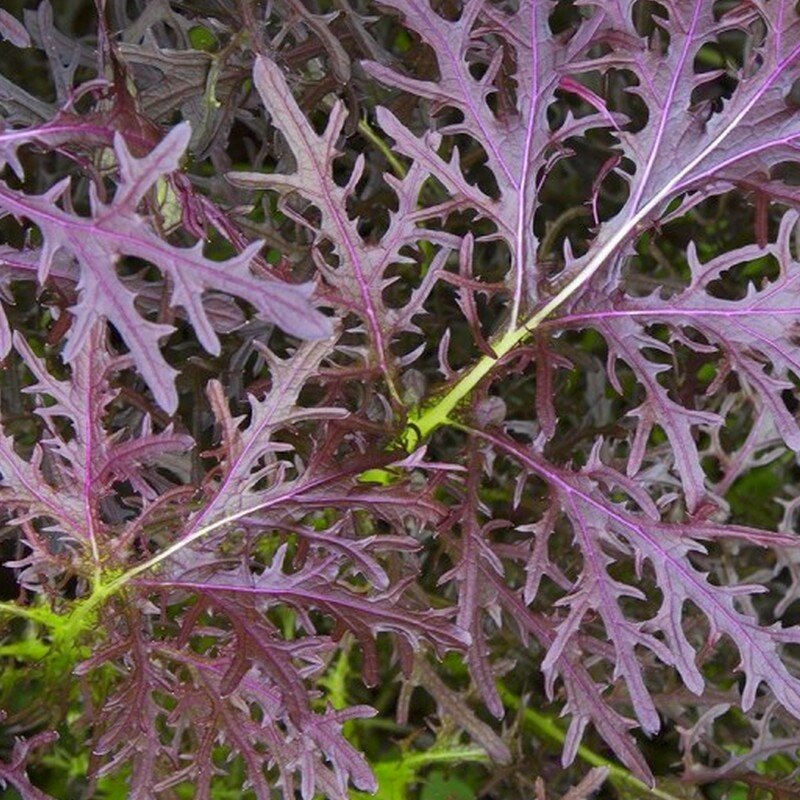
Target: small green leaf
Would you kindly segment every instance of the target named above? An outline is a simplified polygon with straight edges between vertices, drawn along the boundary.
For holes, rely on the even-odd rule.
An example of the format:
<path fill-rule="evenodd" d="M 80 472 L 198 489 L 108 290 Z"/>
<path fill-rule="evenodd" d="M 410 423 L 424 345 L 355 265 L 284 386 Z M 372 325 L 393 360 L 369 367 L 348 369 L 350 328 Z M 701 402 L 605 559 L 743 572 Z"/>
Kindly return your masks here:
<path fill-rule="evenodd" d="M 194 49 L 209 52 L 216 50 L 217 44 L 216 39 L 211 31 L 203 26 L 195 26 L 189 29 L 189 41 Z"/>

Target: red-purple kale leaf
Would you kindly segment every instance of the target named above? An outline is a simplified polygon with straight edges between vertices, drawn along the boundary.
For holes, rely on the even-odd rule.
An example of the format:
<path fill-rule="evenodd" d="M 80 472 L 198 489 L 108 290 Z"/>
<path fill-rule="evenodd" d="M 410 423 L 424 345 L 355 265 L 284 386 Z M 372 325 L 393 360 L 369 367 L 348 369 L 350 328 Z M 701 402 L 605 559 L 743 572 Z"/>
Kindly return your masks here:
<path fill-rule="evenodd" d="M 686 687 L 699 696 L 706 683 L 696 663 L 698 647 L 691 643 L 684 628 L 684 611 L 689 602 L 701 612 L 709 628 L 709 642 L 716 643 L 724 635 L 739 649 L 739 668 L 745 678 L 740 702 L 745 712 L 751 708 L 761 683 L 767 684 L 773 695 L 792 714 L 800 718 L 800 678 L 793 676 L 780 657 L 780 645 L 800 643 L 800 627 L 764 626 L 750 614 L 739 610 L 734 601 L 763 591 L 763 586 L 748 584 L 718 586 L 708 581 L 708 575 L 692 563 L 690 554 L 706 552 L 703 540 L 738 537 L 763 544 L 795 544 L 795 538 L 707 522 L 690 525 L 663 522 L 658 508 L 642 487 L 600 462 L 598 445 L 586 467 L 578 472 L 549 464 L 535 447 L 526 447 L 500 434 L 484 432 L 479 435 L 550 485 L 562 514 L 569 520 L 584 569 L 558 604 L 563 608 L 542 666 L 549 694 L 560 671 L 559 662 L 570 645 L 577 644 L 585 633 L 587 618 L 596 614 L 613 649 L 606 654 L 614 669 L 610 680 L 623 679 L 641 727 L 654 733 L 662 725 L 644 678 L 641 650 L 650 650 L 662 663 L 675 667 Z M 656 615 L 640 621 L 625 612 L 624 598 L 646 599 L 639 586 L 613 578 L 608 568 L 622 560 L 633 562 L 638 584 L 648 563 L 663 597 Z M 627 502 L 609 500 L 608 493 L 615 490 L 626 493 Z"/>
<path fill-rule="evenodd" d="M 35 446 L 29 459 L 21 457 L 11 437 L 0 437 L 0 470 L 3 476 L 2 498 L 5 505 L 16 510 L 19 522 L 49 520 L 49 535 L 57 533 L 78 563 L 87 557 L 97 563 L 102 541 L 108 539 L 109 533 L 102 509 L 103 500 L 114 497 L 113 481 L 128 481 L 145 500 L 154 501 L 158 496 L 161 483 L 152 469 L 166 455 L 185 452 L 192 446 L 192 438 L 168 428 L 154 433 L 150 418 L 143 415 L 137 433 L 109 432 L 107 418 L 110 405 L 118 395 L 111 381 L 120 370 L 130 365 L 131 356 L 117 356 L 110 354 L 104 322 L 96 321 L 88 334 L 85 346 L 75 355 L 70 379 L 56 379 L 21 336 L 15 336 L 15 347 L 37 382 L 23 390 L 41 399 L 35 411 L 43 421 L 46 433 Z M 42 565 L 41 552 L 35 552 L 16 564 L 30 568 L 19 577 L 23 583 L 36 583 L 35 569 Z"/>
<path fill-rule="evenodd" d="M 343 101 L 335 101 L 322 134 L 317 134 L 294 98 L 279 67 L 267 58 L 257 58 L 253 75 L 255 85 L 274 125 L 284 137 L 294 158 L 296 168 L 290 173 L 235 172 L 228 176 L 235 185 L 255 189 L 273 189 L 288 197 L 297 196 L 320 211 L 320 221 L 317 226 L 287 204 L 283 206 L 301 225 L 312 228 L 315 238 L 314 258 L 320 272 L 338 292 L 338 302 L 344 310 L 357 313 L 363 318 L 371 347 L 370 359 L 387 380 L 393 395 L 396 369 L 389 348 L 393 335 L 405 330 L 417 330 L 412 321 L 413 315 L 420 313 L 450 251 L 458 242 L 457 238 L 443 232 L 427 231 L 426 239 L 441 246 L 422 281 L 402 308 L 388 308 L 382 294 L 396 279 L 385 274 L 391 265 L 411 263 L 410 256 L 400 252 L 406 248 L 416 248 L 419 236 L 416 200 L 428 175 L 427 170 L 418 165 L 411 168 L 402 180 L 385 176 L 398 196 L 399 209 L 391 215 L 389 228 L 378 243 L 367 242 L 359 231 L 359 221 L 347 215 L 347 202 L 362 177 L 365 157 L 359 155 L 345 186 L 339 186 L 332 177 L 332 165 L 340 152 L 337 148 L 347 114 Z M 326 241 L 333 245 L 338 262 L 335 266 L 330 265 L 318 247 Z"/>
<path fill-rule="evenodd" d="M 415 31 L 434 51 L 440 77 L 435 81 L 418 79 L 370 61 L 363 66 L 377 79 L 430 101 L 434 114 L 453 106 L 463 114 L 463 120 L 416 137 L 387 108 L 378 109 L 378 121 L 400 150 L 440 180 L 453 199 L 441 208 L 426 209 L 417 215 L 448 213 L 458 207 L 474 209 L 497 226 L 495 237 L 505 241 L 512 256 L 507 281 L 511 294 L 510 315 L 512 329 L 520 320 L 523 310 L 538 294 L 534 265 L 539 244 L 533 230 L 533 219 L 541 203 L 536 195 L 543 175 L 567 152 L 560 146 L 567 137 L 584 135 L 589 129 L 615 124 L 608 112 L 576 118 L 569 114 L 555 132 L 548 121 L 548 108 L 561 79 L 562 67 L 578 57 L 591 41 L 602 11 L 568 40 L 553 40 L 548 21 L 551 9 L 547 3 L 522 3 L 516 13 L 511 16 L 484 2 L 468 2 L 457 20 L 448 19 L 435 11 L 427 0 L 381 0 L 380 5 L 398 10 L 407 26 Z M 497 186 L 497 199 L 463 178 L 457 147 L 448 162 L 436 153 L 443 134 L 465 134 L 482 145 Z M 506 56 L 513 52 L 516 60 L 516 107 L 496 114 L 488 101 L 499 92 L 495 81 Z M 474 67 L 480 67 L 480 77 L 475 77 Z"/>
<path fill-rule="evenodd" d="M 212 782 L 221 772 L 215 761 L 220 747 L 244 762 L 246 784 L 260 800 L 272 797 L 273 771 L 286 794 L 294 795 L 295 773 L 300 771 L 302 796 L 307 800 L 317 791 L 334 798 L 346 798 L 348 777 L 362 790 L 375 790 L 374 779 L 364 759 L 341 735 L 341 725 L 346 719 L 373 715 L 371 708 L 353 707 L 344 711 L 314 711 L 311 706 L 312 694 L 304 682 L 325 667 L 321 657 L 335 645 L 325 637 L 306 637 L 293 642 L 285 641 L 252 602 L 202 592 L 189 612 L 179 618 L 181 626 L 176 640 L 154 637 L 147 619 L 130 608 L 126 613 L 129 632 L 79 666 L 78 673 L 86 674 L 113 662 L 122 673 L 122 680 L 106 702 L 93 751 L 106 760 L 98 776 L 130 763 L 132 777 L 129 796 L 146 798 L 180 784 L 191 784 L 197 797 L 211 798 Z M 214 648 L 203 654 L 199 651 L 214 639 Z M 195 636 L 206 644 L 187 647 Z"/>
<path fill-rule="evenodd" d="M 649 333 L 648 326 L 662 322 L 673 331 L 673 339 L 701 353 L 721 356 L 719 372 L 710 391 L 723 386 L 728 373 L 736 373 L 746 397 L 766 413 L 785 443 L 795 451 L 800 450 L 800 429 L 794 415 L 788 409 L 782 393 L 792 388 L 792 375 L 800 374 L 800 362 L 795 351 L 797 321 L 800 316 L 800 294 L 797 287 L 800 267 L 792 255 L 791 244 L 797 220 L 795 213 L 784 215 L 776 242 L 762 246 L 754 244 L 732 250 L 701 264 L 693 245 L 688 248 L 687 257 L 691 271 L 690 285 L 666 298 L 657 293 L 641 298 L 620 293 L 609 301 L 587 295 L 557 322 L 561 326 L 590 326 L 601 332 L 610 345 L 609 375 L 618 391 L 623 391 L 615 377 L 614 360 L 624 360 L 645 389 L 646 402 L 632 412 L 639 420 L 626 471 L 633 476 L 640 470 L 652 424 L 661 424 L 672 444 L 676 470 L 682 478 L 690 507 L 695 507 L 704 490 L 705 479 L 691 427 L 702 424 L 708 429 L 719 427 L 723 419 L 717 414 L 686 407 L 670 398 L 665 387 L 658 382 L 657 376 L 670 368 L 646 358 L 642 350 L 672 354 L 672 346 Z M 711 293 L 708 287 L 736 268 L 764 258 L 773 258 L 780 269 L 777 278 L 758 287 L 749 282 L 745 297 L 730 300 Z"/>
<path fill-rule="evenodd" d="M 144 319 L 134 306 L 135 293 L 118 278 L 114 267 L 122 256 L 134 256 L 157 266 L 171 280 L 170 304 L 183 307 L 202 345 L 211 353 L 219 353 L 220 344 L 203 303 L 203 292 L 216 290 L 232 294 L 252 304 L 264 317 L 277 323 L 288 332 L 307 339 L 326 338 L 332 334 L 331 321 L 311 306 L 312 284 L 293 285 L 256 277 L 248 267 L 262 246 L 255 242 L 239 255 L 220 263 L 204 257 L 202 241 L 189 248 L 172 245 L 157 233 L 148 219 L 138 213 L 139 204 L 160 178 L 177 169 L 191 134 L 187 124 L 175 127 L 146 157 L 134 158 L 121 135 L 115 136 L 115 151 L 119 172 L 119 184 L 111 203 L 103 202 L 92 184 L 90 188 L 91 216 L 80 216 L 69 208 L 69 179 L 60 182 L 42 195 L 29 195 L 0 184 L 0 209 L 36 224 L 45 240 L 38 265 L 38 279 L 41 284 L 48 278 L 55 255 L 63 249 L 75 257 L 80 265 L 79 302 L 71 310 L 75 318 L 63 356 L 71 363 L 83 347 L 94 320 L 101 316 L 113 324 L 122 335 L 137 367 L 163 409 L 173 413 L 178 401 L 174 383 L 175 369 L 163 359 L 159 341 L 173 330 L 171 326 Z"/>

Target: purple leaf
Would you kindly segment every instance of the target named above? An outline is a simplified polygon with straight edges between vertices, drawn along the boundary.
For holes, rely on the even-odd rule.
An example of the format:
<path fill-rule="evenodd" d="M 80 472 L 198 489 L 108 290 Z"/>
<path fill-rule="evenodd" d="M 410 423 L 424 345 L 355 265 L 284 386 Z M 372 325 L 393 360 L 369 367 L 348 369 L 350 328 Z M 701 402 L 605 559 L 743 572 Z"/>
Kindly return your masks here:
<path fill-rule="evenodd" d="M 58 734 L 52 731 L 37 734 L 27 739 L 16 739 L 13 748 L 9 762 L 0 761 L 0 784 L 5 788 L 11 787 L 17 791 L 23 800 L 53 800 L 52 796 L 45 793 L 34 786 L 26 775 L 26 763 L 31 752 L 36 749 L 45 747 L 58 740 Z"/>
<path fill-rule="evenodd" d="M 748 711 L 763 680 L 786 709 L 800 718 L 800 678 L 793 676 L 779 658 L 778 649 L 782 643 L 800 643 L 800 626 L 782 629 L 778 623 L 768 628 L 735 607 L 734 598 L 760 592 L 762 587 L 747 585 L 718 587 L 708 582 L 707 576 L 693 565 L 688 554 L 705 550 L 682 525 L 663 523 L 645 513 L 634 515 L 598 494 L 593 478 L 596 471 L 606 483 L 610 474 L 595 457 L 579 475 L 547 465 L 535 452 L 497 434 L 484 433 L 480 435 L 549 483 L 559 496 L 563 512 L 570 521 L 584 564 L 584 571 L 575 583 L 574 594 L 563 601 L 570 609 L 560 626 L 542 668 L 552 681 L 554 667 L 563 647 L 577 640 L 578 622 L 590 604 L 602 617 L 615 652 L 615 676 L 623 677 L 642 726 L 658 725 L 633 647 L 650 649 L 663 663 L 674 665 L 687 687 L 699 695 L 705 683 L 695 663 L 695 653 L 682 627 L 684 604 L 689 600 L 702 612 L 710 627 L 712 643 L 725 633 L 739 650 L 741 659 L 739 667 L 746 679 L 741 699 L 742 710 Z M 618 598 L 637 595 L 637 588 L 612 580 L 606 570 L 611 561 L 607 551 L 617 551 L 631 548 L 639 564 L 644 559 L 651 564 L 664 597 L 658 614 L 644 623 L 629 622 L 622 613 Z M 661 633 L 667 646 L 649 634 L 649 630 Z M 626 486 L 622 476 L 616 486 Z"/>
<path fill-rule="evenodd" d="M 229 180 L 239 187 L 273 189 L 286 196 L 297 195 L 321 211 L 320 226 L 311 226 L 318 241 L 326 239 L 334 245 L 340 264 L 333 269 L 319 251 L 315 250 L 316 264 L 329 282 L 339 290 L 344 307 L 361 315 L 366 323 L 373 353 L 379 369 L 393 387 L 395 367 L 391 364 L 388 349 L 391 334 L 403 328 L 412 328 L 411 316 L 420 311 L 447 254 L 454 244 L 454 237 L 444 234 L 429 237 L 443 245 L 437 260 L 429 269 L 428 277 L 414 294 L 409 305 L 403 312 L 386 309 L 382 296 L 384 290 L 392 281 L 384 275 L 391 264 L 410 261 L 400 252 L 403 247 L 415 247 L 419 237 L 416 221 L 411 215 L 416 205 L 416 198 L 427 175 L 423 168 L 412 168 L 402 181 L 391 181 L 401 202 L 398 212 L 392 215 L 390 227 L 379 245 L 366 243 L 358 231 L 358 222 L 347 215 L 347 201 L 361 178 L 364 166 L 362 158 L 357 160 L 345 186 L 340 187 L 331 178 L 331 162 L 338 156 L 337 143 L 345 123 L 346 113 L 343 103 L 337 102 L 331 111 L 325 131 L 321 135 L 316 133 L 293 97 L 279 66 L 260 56 L 256 61 L 253 78 L 265 107 L 288 144 L 295 161 L 295 172 L 265 174 L 246 172 L 229 173 Z M 304 217 L 297 216 L 298 223 L 309 226 Z"/>
<path fill-rule="evenodd" d="M 81 217 L 58 206 L 69 186 L 62 181 L 43 195 L 27 195 L 0 185 L 0 206 L 17 217 L 30 220 L 39 227 L 45 240 L 38 271 L 40 283 L 48 277 L 55 255 L 63 249 L 75 256 L 80 265 L 79 302 L 72 310 L 76 319 L 64 356 L 72 363 L 85 343 L 92 322 L 101 316 L 113 323 L 123 337 L 138 367 L 160 406 L 172 413 L 178 405 L 174 382 L 175 371 L 162 357 L 159 342 L 173 327 L 143 319 L 134 307 L 135 294 L 119 282 L 111 266 L 122 256 L 135 256 L 158 266 L 174 283 L 170 302 L 184 308 L 202 343 L 211 353 L 219 352 L 219 342 L 201 300 L 204 290 L 223 291 L 249 301 L 261 314 L 282 326 L 287 332 L 311 339 L 330 337 L 332 330 L 331 321 L 310 305 L 313 288 L 310 284 L 292 285 L 255 278 L 248 266 L 262 245 L 256 242 L 239 255 L 224 262 L 215 262 L 203 257 L 201 242 L 190 248 L 175 247 L 159 237 L 145 219 L 136 212 L 139 202 L 161 176 L 177 168 L 190 134 L 187 124 L 175 128 L 147 157 L 134 159 L 120 135 L 114 141 L 122 181 L 110 206 L 100 201 L 94 189 L 91 193 L 92 217 Z"/>
<path fill-rule="evenodd" d="M 31 47 L 31 42 L 30 37 L 24 26 L 13 16 L 7 11 L 0 9 L 0 36 L 10 42 L 15 46 L 21 48 Z"/>

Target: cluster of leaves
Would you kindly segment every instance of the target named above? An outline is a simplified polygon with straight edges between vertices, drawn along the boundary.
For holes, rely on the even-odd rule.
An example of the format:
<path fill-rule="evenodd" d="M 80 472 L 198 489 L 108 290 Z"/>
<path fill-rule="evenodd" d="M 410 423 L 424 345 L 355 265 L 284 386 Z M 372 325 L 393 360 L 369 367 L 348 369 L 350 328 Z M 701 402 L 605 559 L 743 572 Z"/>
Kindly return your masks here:
<path fill-rule="evenodd" d="M 98 0 L 54 8 L 45 0 L 29 10 L 8 2 L 1 11 L 0 142 L 1 415 L 0 458 L 3 559 L 0 785 L 29 800 L 52 796 L 153 798 L 405 796 L 427 780 L 419 795 L 586 797 L 599 790 L 661 797 L 713 787 L 714 797 L 796 797 L 800 743 L 800 540 L 797 536 L 800 350 L 799 102 L 800 14 L 789 0 L 237 0 Z"/>

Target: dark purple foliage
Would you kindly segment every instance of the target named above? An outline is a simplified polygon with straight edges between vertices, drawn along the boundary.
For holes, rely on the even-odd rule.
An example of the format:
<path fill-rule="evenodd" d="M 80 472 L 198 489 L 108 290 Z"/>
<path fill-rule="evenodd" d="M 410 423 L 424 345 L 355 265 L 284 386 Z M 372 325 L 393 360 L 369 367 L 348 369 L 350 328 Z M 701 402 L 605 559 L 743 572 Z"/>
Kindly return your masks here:
<path fill-rule="evenodd" d="M 49 64 L 50 83 L 18 85 L 0 76 L 0 270 L 6 310 L 0 314 L 0 353 L 5 359 L 0 494 L 18 599 L 0 606 L 10 672 L 65 681 L 71 734 L 90 753 L 86 797 L 106 775 L 127 774 L 129 798 L 211 796 L 233 759 L 241 766 L 240 788 L 258 797 L 338 797 L 379 788 L 372 769 L 344 727 L 379 713 L 368 703 L 333 708 L 324 686 L 336 659 L 349 657 L 360 697 L 397 679 L 403 687 L 390 713 L 407 725 L 410 692 L 421 686 L 436 703 L 431 728 L 453 731 L 508 766 L 526 749 L 506 702 L 509 691 L 565 725 L 559 769 L 570 767 L 584 739 L 651 785 L 656 782 L 643 739 L 664 732 L 682 741 L 685 781 L 701 784 L 747 776 L 774 754 L 797 755 L 800 713 L 800 560 L 796 533 L 800 292 L 798 189 L 800 14 L 789 0 L 559 2 L 470 0 L 96 3 L 92 37 L 67 36 L 46 0 L 20 17 L 0 9 L 2 52 L 35 53 Z M 44 798 L 25 772 L 65 728 L 66 708 L 13 716 L 10 731 L 23 734 L 0 767 L 0 781 L 27 798 Z M 765 466 L 777 476 L 773 511 L 748 517 L 736 489 Z M 736 751 L 712 743 L 732 718 L 751 728 Z M 597 769 L 567 796 L 576 799 L 597 790 L 610 773 Z M 457 689 L 442 664 L 449 652 L 466 666 Z"/>

